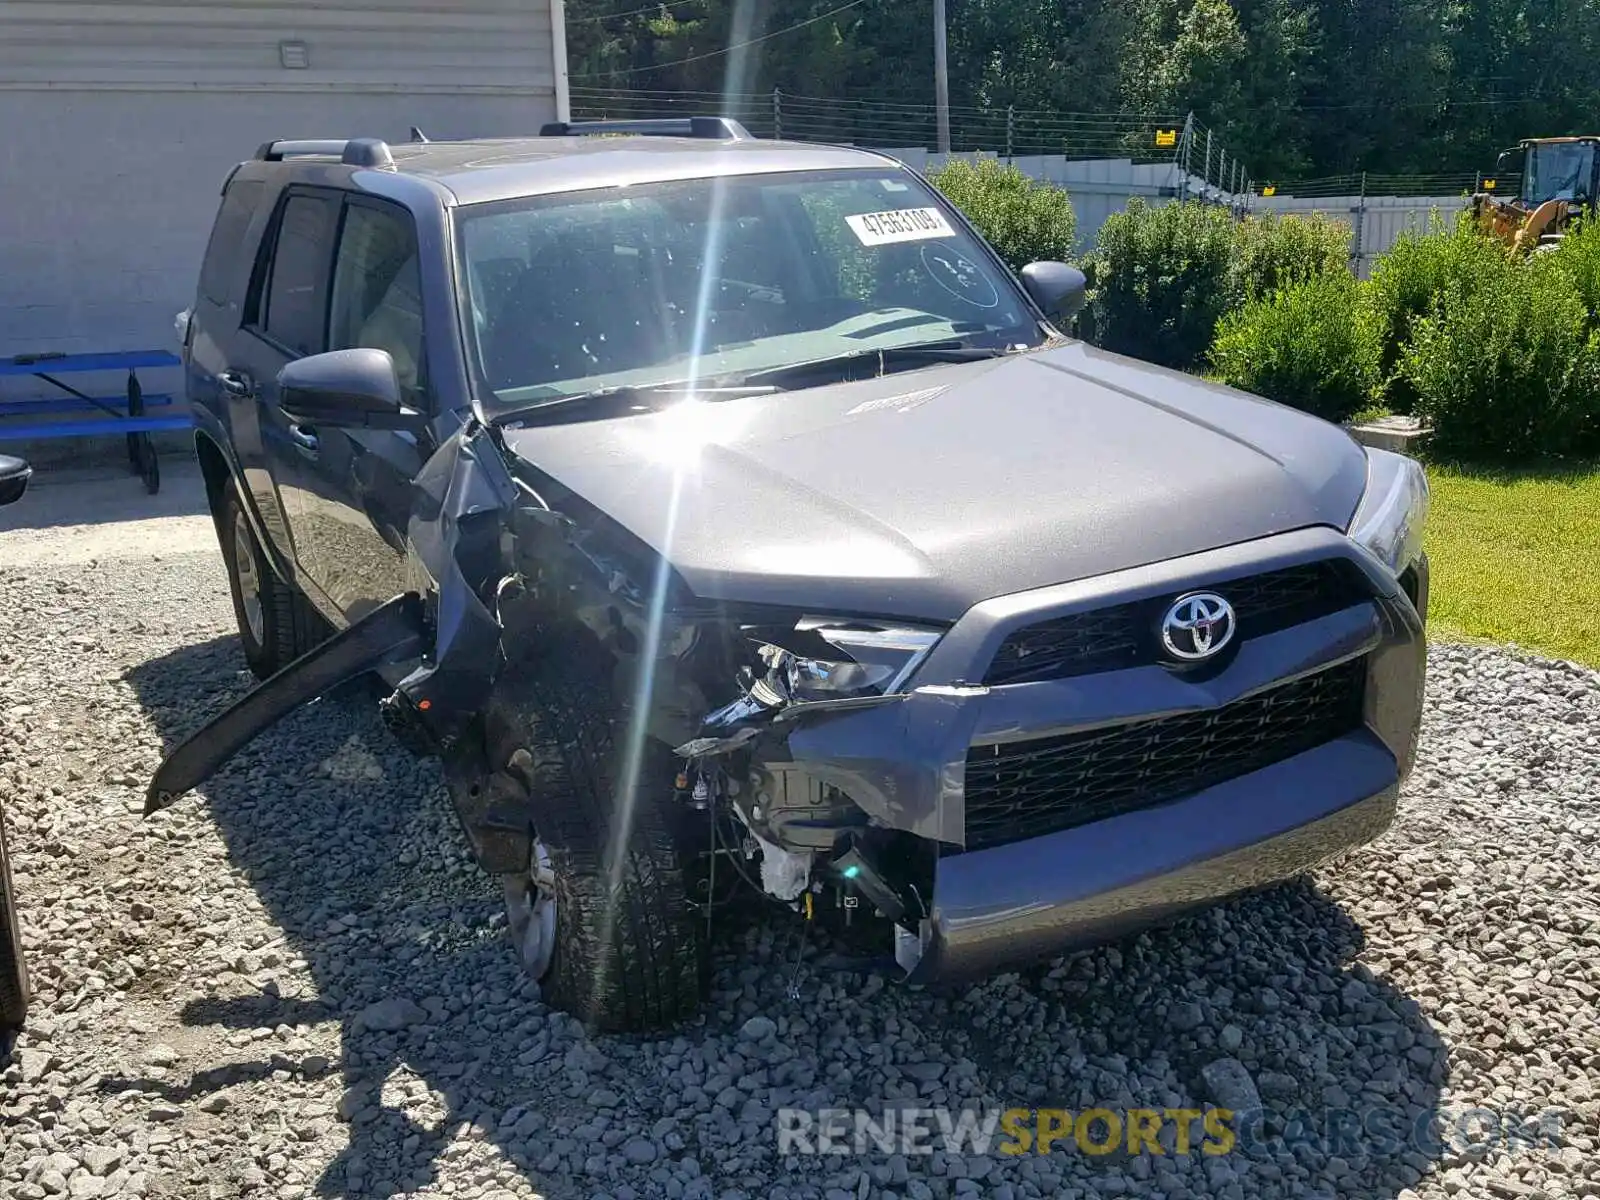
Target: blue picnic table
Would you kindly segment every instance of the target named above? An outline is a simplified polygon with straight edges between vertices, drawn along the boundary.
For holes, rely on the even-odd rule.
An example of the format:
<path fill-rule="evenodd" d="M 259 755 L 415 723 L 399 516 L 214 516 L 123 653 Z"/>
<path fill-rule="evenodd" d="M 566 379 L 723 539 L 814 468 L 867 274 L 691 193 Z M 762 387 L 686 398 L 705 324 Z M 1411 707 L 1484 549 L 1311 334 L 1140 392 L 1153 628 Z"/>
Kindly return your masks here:
<path fill-rule="evenodd" d="M 136 372 L 140 370 L 181 366 L 179 357 L 165 350 L 141 351 L 71 354 L 57 353 L 23 354 L 0 359 L 0 377 L 32 377 L 51 385 L 60 394 L 38 399 L 0 401 L 0 418 L 31 418 L 23 421 L 0 423 L 0 440 L 43 439 L 92 436 L 125 435 L 131 470 L 142 478 L 150 494 L 159 491 L 159 464 L 149 433 L 189 428 L 193 419 L 185 405 L 181 412 L 151 413 L 151 409 L 178 407 L 170 394 L 145 392 Z M 94 396 L 58 378 L 67 373 L 127 371 L 125 391 L 117 396 Z M 77 414 L 99 411 L 105 416 L 85 419 Z M 68 419 L 34 419 L 64 416 Z"/>

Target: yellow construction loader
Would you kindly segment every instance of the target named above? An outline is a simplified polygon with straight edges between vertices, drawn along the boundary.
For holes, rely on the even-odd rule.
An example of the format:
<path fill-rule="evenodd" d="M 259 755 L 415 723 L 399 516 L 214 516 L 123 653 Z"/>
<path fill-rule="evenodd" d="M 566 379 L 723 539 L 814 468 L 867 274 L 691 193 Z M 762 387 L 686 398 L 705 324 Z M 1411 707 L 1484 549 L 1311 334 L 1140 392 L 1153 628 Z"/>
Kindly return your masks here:
<path fill-rule="evenodd" d="M 1481 228 L 1520 253 L 1529 253 L 1556 245 L 1575 217 L 1595 211 L 1600 190 L 1600 135 L 1526 139 L 1499 155 L 1495 179 L 1484 179 L 1484 187 L 1473 197 L 1472 210 Z M 1520 165 L 1521 185 L 1517 196 L 1503 199 L 1494 188 L 1500 177 L 1517 173 Z"/>

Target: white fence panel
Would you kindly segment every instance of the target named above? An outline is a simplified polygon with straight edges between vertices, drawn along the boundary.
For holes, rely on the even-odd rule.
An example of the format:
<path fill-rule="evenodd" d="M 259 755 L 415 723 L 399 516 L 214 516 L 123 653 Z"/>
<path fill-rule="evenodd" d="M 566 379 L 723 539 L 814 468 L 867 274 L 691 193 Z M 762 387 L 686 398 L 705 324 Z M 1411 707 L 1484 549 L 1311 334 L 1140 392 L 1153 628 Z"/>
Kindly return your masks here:
<path fill-rule="evenodd" d="M 1009 162 L 1028 176 L 1059 186 L 1070 194 L 1076 217 L 1076 243 L 1080 252 L 1091 247 L 1101 226 L 1110 214 L 1123 210 L 1131 198 L 1138 195 L 1154 206 L 1178 197 L 1183 175 L 1176 163 L 1137 164 L 1128 159 L 1073 160 L 1061 155 L 1014 156 Z M 974 161 L 999 157 L 993 152 L 972 152 L 946 156 L 919 148 L 884 150 L 923 174 L 942 166 L 950 157 Z M 1190 176 L 1190 195 L 1199 195 L 1203 181 Z M 1230 198 L 1213 188 L 1211 197 L 1225 203 Z"/>
<path fill-rule="evenodd" d="M 1009 161 L 1026 175 L 1061 187 L 1070 194 L 1077 220 L 1076 241 L 1079 252 L 1091 248 L 1104 221 L 1137 195 L 1153 206 L 1167 203 L 1182 196 L 1230 207 L 1237 212 L 1322 213 L 1352 226 L 1351 267 L 1365 278 L 1376 258 L 1388 250 L 1406 229 L 1426 229 L 1434 216 L 1448 222 L 1471 202 L 1465 195 L 1412 197 L 1351 195 L 1326 197 L 1252 196 L 1230 193 L 1192 174 L 1186 177 L 1177 162 L 1139 164 L 1127 159 L 1069 160 L 1060 155 L 1016 156 Z M 993 152 L 975 152 L 946 156 L 920 148 L 884 150 L 921 173 L 936 169 L 952 157 L 975 161 L 999 157 Z"/>
<path fill-rule="evenodd" d="M 1422 197 L 1348 195 L 1340 197 L 1301 197 L 1289 196 L 1253 197 L 1251 210 L 1301 214 L 1318 213 L 1349 223 L 1352 228 L 1352 267 L 1360 277 L 1366 277 L 1377 257 L 1388 251 L 1407 229 L 1425 230 L 1433 218 L 1448 222 L 1471 202 L 1465 195 Z"/>

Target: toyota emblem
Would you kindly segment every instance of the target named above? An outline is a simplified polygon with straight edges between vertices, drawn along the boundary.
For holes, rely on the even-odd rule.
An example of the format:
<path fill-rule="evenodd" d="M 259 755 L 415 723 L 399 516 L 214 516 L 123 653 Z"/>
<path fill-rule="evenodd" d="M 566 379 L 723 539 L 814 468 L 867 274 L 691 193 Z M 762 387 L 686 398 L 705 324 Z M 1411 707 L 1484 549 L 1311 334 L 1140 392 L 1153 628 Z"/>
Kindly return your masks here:
<path fill-rule="evenodd" d="M 1235 614 L 1230 604 L 1222 596 L 1209 592 L 1195 592 L 1179 597 L 1167 610 L 1161 624 L 1162 643 L 1169 654 L 1182 661 L 1193 662 L 1208 659 L 1220 651 L 1233 637 L 1236 627 Z"/>

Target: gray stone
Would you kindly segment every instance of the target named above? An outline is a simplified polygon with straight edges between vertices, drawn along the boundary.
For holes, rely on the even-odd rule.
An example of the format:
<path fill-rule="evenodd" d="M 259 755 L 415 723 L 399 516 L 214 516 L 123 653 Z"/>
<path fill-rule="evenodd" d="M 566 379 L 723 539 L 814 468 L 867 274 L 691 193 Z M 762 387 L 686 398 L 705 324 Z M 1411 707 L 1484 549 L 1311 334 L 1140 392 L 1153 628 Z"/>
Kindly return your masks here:
<path fill-rule="evenodd" d="M 35 1083 L 44 1078 L 52 1065 L 53 1057 L 49 1051 L 35 1048 L 25 1048 L 15 1053 L 23 1084 Z"/>
<path fill-rule="evenodd" d="M 93 1145 L 82 1150 L 81 1160 L 86 1168 L 96 1176 L 107 1176 L 123 1162 L 124 1152 L 120 1147 Z"/>
<path fill-rule="evenodd" d="M 159 1043 L 149 1047 L 144 1056 L 144 1061 L 153 1066 L 165 1068 L 174 1066 L 181 1060 L 178 1052 L 170 1046 Z"/>
<path fill-rule="evenodd" d="M 426 1021 L 427 1015 L 421 1007 L 406 997 L 390 997 L 367 1006 L 354 1021 L 354 1029 L 358 1032 L 363 1030 L 372 1031 L 392 1032 Z"/>
<path fill-rule="evenodd" d="M 655 1144 L 645 1137 L 633 1137 L 622 1145 L 622 1153 L 628 1162 L 635 1165 L 645 1165 L 655 1161 L 660 1154 Z"/>
<path fill-rule="evenodd" d="M 1257 1087 L 1261 1095 L 1277 1099 L 1287 1099 L 1296 1096 L 1299 1090 L 1299 1081 L 1293 1076 L 1278 1072 L 1262 1072 L 1256 1079 Z"/>
<path fill-rule="evenodd" d="M 1168 1022 L 1172 1028 L 1181 1031 L 1190 1031 L 1199 1027 L 1204 1021 L 1204 1015 L 1201 1005 L 1191 1000 L 1175 1004 L 1169 1009 Z"/>
<path fill-rule="evenodd" d="M 1202 1076 L 1212 1101 L 1219 1107 L 1239 1112 L 1249 1112 L 1261 1109 L 1260 1096 L 1248 1070 L 1237 1059 L 1221 1058 L 1208 1063 L 1202 1070 Z"/>
<path fill-rule="evenodd" d="M 759 1042 L 775 1036 L 777 1028 L 776 1023 L 768 1017 L 759 1015 L 752 1017 L 745 1021 L 740 1030 L 740 1038 L 746 1041 Z"/>

